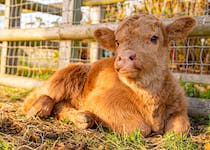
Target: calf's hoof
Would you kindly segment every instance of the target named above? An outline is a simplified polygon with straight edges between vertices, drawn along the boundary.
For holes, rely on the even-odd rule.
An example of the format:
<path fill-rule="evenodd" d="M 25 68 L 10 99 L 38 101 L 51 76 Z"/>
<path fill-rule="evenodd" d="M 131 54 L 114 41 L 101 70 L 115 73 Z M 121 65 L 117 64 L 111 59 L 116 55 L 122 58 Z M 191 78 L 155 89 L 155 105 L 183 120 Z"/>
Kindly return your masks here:
<path fill-rule="evenodd" d="M 92 116 L 87 113 L 83 112 L 80 112 L 76 114 L 74 123 L 75 125 L 76 126 L 80 129 L 84 129 L 91 128 L 94 124 L 94 120 Z"/>
<path fill-rule="evenodd" d="M 46 95 L 43 95 L 39 97 L 33 104 L 31 108 L 28 112 L 27 114 L 27 118 L 34 117 L 32 116 L 38 115 L 40 117 L 44 118 L 49 117 L 53 108 L 55 103 L 52 98 Z"/>

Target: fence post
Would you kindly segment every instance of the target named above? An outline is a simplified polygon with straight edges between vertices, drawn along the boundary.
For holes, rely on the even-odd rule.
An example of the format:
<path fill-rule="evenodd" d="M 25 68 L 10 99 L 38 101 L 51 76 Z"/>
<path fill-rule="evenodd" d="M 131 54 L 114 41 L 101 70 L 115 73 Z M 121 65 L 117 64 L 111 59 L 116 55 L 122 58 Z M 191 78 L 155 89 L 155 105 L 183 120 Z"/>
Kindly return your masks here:
<path fill-rule="evenodd" d="M 62 41 L 60 42 L 59 55 L 59 62 L 58 67 L 59 69 L 63 67 L 69 63 L 70 62 L 71 52 L 71 41 Z M 63 0 L 62 17 L 62 23 L 64 24 L 68 24 L 66 23 L 72 24 L 73 18 L 73 12 L 74 0 Z"/>
<path fill-rule="evenodd" d="M 65 0 L 63 1 L 62 18 L 62 23 L 64 24 L 68 24 L 72 25 L 77 23 L 74 22 L 80 20 L 80 13 L 79 15 L 77 11 L 78 11 L 81 5 L 82 1 L 83 0 Z M 70 61 L 71 56 L 71 52 L 72 42 L 70 41 L 62 41 L 60 42 L 59 55 L 59 65 L 58 67 L 59 69 L 67 65 Z"/>
<path fill-rule="evenodd" d="M 101 16 L 101 7 L 99 6 L 93 6 L 90 10 L 91 25 L 92 24 L 96 24 L 100 22 Z M 99 52 L 98 46 L 97 42 L 91 40 L 90 45 L 90 62 L 94 62 L 94 61 L 98 60 Z"/>
<path fill-rule="evenodd" d="M 7 29 L 11 28 L 12 27 L 20 27 L 20 23 L 21 9 L 19 5 L 15 6 L 14 5 L 18 1 L 14 0 L 6 0 L 5 3 L 6 8 L 5 9 L 5 13 L 4 28 Z M 12 46 L 14 43 L 15 42 L 11 42 L 3 41 L 2 45 L 1 60 L 1 75 L 5 74 L 6 72 L 6 65 L 16 65 L 17 67 L 18 57 L 14 58 L 13 55 L 17 55 L 17 51 L 14 49 L 9 48 L 8 46 Z M 18 68 L 13 68 L 9 70 L 9 73 L 16 73 L 17 69 Z M 12 56 L 11 58 L 7 58 L 7 55 Z"/>
<path fill-rule="evenodd" d="M 2 44 L 1 58 L 1 73 L 0 71 L 1 75 L 4 75 L 6 70 L 6 62 L 7 48 L 7 42 L 4 41 Z"/>
<path fill-rule="evenodd" d="M 6 68 L 6 64 L 7 48 L 8 43 L 7 41 L 3 41 L 2 45 L 1 58 L 1 75 L 5 74 Z M 10 0 L 6 0 L 5 3 L 6 6 L 5 11 L 4 27 L 4 29 L 8 29 L 9 27 L 9 15 L 10 9 L 9 4 L 10 6 Z"/>

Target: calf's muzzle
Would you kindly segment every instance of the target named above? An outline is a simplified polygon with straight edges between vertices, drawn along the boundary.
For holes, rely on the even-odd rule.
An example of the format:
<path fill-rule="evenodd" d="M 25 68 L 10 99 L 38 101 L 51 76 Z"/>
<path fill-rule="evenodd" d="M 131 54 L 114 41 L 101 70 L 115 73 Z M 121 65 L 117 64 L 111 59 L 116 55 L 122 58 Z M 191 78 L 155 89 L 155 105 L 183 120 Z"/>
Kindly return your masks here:
<path fill-rule="evenodd" d="M 135 52 L 131 50 L 128 50 L 121 52 L 117 55 L 115 63 L 115 68 L 119 73 L 120 69 L 121 71 L 126 70 L 126 69 L 131 67 L 132 65 L 133 67 L 134 62 L 136 59 L 136 52 Z"/>

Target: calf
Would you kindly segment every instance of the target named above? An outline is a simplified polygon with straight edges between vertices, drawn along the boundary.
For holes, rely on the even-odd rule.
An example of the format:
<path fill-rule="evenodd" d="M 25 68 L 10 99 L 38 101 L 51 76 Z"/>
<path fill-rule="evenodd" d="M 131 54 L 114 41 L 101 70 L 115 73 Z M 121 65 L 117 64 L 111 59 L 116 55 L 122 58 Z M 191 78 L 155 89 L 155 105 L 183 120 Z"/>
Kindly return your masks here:
<path fill-rule="evenodd" d="M 186 133 L 190 126 L 187 114 L 187 103 L 182 89 L 174 78 L 169 69 L 168 42 L 185 38 L 190 32 L 195 25 L 195 20 L 190 17 L 182 17 L 177 19 L 170 24 L 166 25 L 152 15 L 144 14 L 140 14 L 126 18 L 121 22 L 115 31 L 107 28 L 100 28 L 95 31 L 94 35 L 98 43 L 104 48 L 117 53 L 116 57 L 103 59 L 90 64 L 70 64 L 66 67 L 58 71 L 48 80 L 27 97 L 24 104 L 24 110 L 28 116 L 32 116 L 36 114 L 42 117 L 47 117 L 53 113 L 60 119 L 68 119 L 73 122 L 76 126 L 83 129 L 91 127 L 95 121 L 101 122 L 104 126 L 108 127 L 117 132 L 122 133 L 130 133 L 136 130 L 140 130 L 143 136 L 146 136 L 152 132 L 159 133 L 170 131 Z"/>

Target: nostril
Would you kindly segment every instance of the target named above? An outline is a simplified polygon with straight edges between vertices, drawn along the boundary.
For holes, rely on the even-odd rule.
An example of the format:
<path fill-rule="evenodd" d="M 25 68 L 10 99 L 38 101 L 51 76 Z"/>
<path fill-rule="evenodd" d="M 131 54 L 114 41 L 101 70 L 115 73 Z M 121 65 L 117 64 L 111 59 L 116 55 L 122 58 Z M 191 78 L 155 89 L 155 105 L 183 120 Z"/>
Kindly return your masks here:
<path fill-rule="evenodd" d="M 121 56 L 118 56 L 117 61 L 121 61 Z"/>
<path fill-rule="evenodd" d="M 130 56 L 129 59 L 133 61 L 136 57 L 136 54 L 134 54 Z"/>

